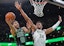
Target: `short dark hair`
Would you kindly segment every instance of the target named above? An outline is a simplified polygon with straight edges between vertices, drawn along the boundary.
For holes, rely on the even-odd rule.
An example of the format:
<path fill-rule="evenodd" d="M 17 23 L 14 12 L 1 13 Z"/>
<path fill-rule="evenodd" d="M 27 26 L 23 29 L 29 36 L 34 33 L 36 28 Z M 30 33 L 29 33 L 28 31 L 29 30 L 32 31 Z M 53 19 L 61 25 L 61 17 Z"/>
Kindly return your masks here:
<path fill-rule="evenodd" d="M 36 23 L 43 23 L 41 21 L 37 21 Z"/>
<path fill-rule="evenodd" d="M 36 23 L 41 23 L 43 25 L 45 24 L 41 21 L 37 21 Z"/>

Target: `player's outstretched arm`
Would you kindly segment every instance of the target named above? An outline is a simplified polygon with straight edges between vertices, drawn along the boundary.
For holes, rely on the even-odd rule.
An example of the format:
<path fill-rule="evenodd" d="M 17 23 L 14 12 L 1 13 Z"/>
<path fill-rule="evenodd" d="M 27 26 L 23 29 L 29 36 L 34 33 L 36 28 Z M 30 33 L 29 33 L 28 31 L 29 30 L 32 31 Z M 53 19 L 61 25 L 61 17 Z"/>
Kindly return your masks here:
<path fill-rule="evenodd" d="M 60 15 L 59 18 L 58 22 L 51 27 L 47 29 L 46 29 L 45 33 L 48 34 L 52 32 L 59 26 L 62 21 L 62 19 Z"/>
<path fill-rule="evenodd" d="M 20 12 L 22 16 L 23 16 L 27 23 L 29 19 L 30 22 L 33 22 L 31 20 L 23 10 L 21 6 L 22 5 L 17 2 L 15 2 L 15 6 Z"/>
<path fill-rule="evenodd" d="M 11 20 L 7 20 L 5 19 L 6 22 L 10 28 L 10 31 L 13 36 L 17 35 L 16 34 L 16 30 L 11 23 Z"/>
<path fill-rule="evenodd" d="M 32 21 L 23 10 L 21 6 L 22 5 L 17 2 L 15 2 L 15 7 L 19 10 L 21 14 L 24 18 L 27 23 L 32 27 L 33 26 L 34 28 L 33 24 L 34 25 Z"/>

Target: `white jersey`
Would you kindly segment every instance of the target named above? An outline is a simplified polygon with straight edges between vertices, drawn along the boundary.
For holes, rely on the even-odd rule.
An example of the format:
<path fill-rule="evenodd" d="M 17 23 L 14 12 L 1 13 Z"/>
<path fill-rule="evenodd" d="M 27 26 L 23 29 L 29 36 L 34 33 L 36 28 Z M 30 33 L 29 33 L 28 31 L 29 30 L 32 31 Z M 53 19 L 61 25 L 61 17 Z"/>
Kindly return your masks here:
<path fill-rule="evenodd" d="M 45 46 L 46 37 L 45 30 L 46 29 L 42 30 L 38 29 L 34 32 L 33 36 L 34 42 L 34 46 Z"/>

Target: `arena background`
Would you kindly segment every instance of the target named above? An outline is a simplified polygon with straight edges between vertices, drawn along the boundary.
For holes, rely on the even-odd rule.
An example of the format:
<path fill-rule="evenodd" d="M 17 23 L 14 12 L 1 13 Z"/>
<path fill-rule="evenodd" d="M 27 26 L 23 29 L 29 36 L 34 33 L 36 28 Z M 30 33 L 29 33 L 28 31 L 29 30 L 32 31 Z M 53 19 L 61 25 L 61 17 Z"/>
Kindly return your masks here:
<path fill-rule="evenodd" d="M 42 17 L 40 18 L 33 14 L 34 10 L 33 12 L 34 8 L 33 5 L 32 7 L 29 1 L 27 0 L 19 0 L 17 1 L 22 2 L 22 7 L 23 9 L 26 13 L 32 20 L 34 23 L 39 20 L 40 21 L 43 23 L 45 29 L 46 28 L 53 26 L 52 25 L 56 23 L 58 19 L 58 15 L 61 15 L 63 20 L 59 27 L 57 27 L 57 29 L 53 32 L 52 33 L 47 35 L 47 39 L 46 44 L 48 46 L 64 46 L 64 8 L 62 8 L 58 6 L 57 6 L 47 3 L 45 7 L 44 8 L 44 17 Z M 0 46 L 16 46 L 16 44 L 14 39 L 9 30 L 10 30 L 8 26 L 5 21 L 5 14 L 10 11 L 14 12 L 15 13 L 17 18 L 15 19 L 18 21 L 19 21 L 21 27 L 24 26 L 26 25 L 24 24 L 26 24 L 24 19 L 21 15 L 20 17 L 20 12 L 15 8 L 14 3 L 16 0 L 0 0 Z M 33 45 L 33 41 L 32 36 L 31 34 L 25 34 L 27 42 L 26 40 L 25 45 L 26 46 L 32 46 Z"/>

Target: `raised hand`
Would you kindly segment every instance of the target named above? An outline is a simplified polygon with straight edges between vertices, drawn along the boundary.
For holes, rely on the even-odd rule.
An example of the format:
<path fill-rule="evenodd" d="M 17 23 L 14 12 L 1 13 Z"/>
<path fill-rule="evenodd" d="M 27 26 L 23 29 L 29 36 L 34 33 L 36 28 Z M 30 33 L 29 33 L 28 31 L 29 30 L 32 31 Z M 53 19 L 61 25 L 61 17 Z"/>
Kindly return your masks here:
<path fill-rule="evenodd" d="M 62 22 L 62 18 L 59 14 L 59 21 Z"/>
<path fill-rule="evenodd" d="M 5 20 L 7 24 L 11 24 L 16 20 L 10 20 L 12 19 L 9 20 L 5 19 Z"/>
<path fill-rule="evenodd" d="M 19 11 L 21 8 L 21 2 L 20 4 L 17 2 L 19 1 L 15 2 L 15 6 Z"/>

